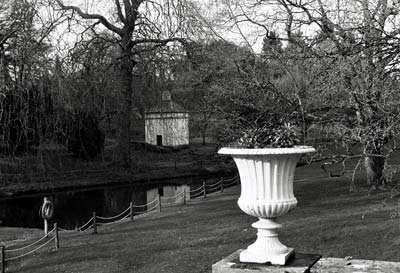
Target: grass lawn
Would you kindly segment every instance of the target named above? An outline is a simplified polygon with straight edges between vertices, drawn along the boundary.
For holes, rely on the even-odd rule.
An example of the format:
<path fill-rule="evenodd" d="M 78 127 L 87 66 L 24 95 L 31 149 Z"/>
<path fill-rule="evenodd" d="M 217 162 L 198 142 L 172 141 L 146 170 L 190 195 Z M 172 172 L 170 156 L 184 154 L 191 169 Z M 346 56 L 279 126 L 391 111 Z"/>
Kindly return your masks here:
<path fill-rule="evenodd" d="M 211 272 L 211 265 L 240 248 L 244 248 L 256 239 L 256 231 L 249 225 L 257 220 L 243 213 L 236 204 L 240 189 L 232 188 L 222 194 L 211 195 L 206 199 L 201 198 L 190 201 L 188 205 L 169 208 L 160 213 L 153 213 L 132 223 L 128 222 L 99 228 L 99 235 L 85 234 L 61 235 L 61 248 L 57 251 L 46 249 L 37 254 L 21 260 L 10 265 L 7 272 L 43 273 L 48 272 L 91 272 L 180 273 L 194 272 L 199 273 Z M 295 194 L 299 201 L 298 207 L 287 215 L 279 219 L 284 225 L 280 234 L 281 241 L 299 252 L 321 254 L 326 257 L 340 257 L 351 256 L 358 259 L 370 259 L 394 261 L 400 261 L 400 206 L 397 198 L 388 198 L 389 192 L 369 195 L 361 186 L 357 192 L 349 193 L 349 181 L 342 178 L 326 178 L 318 166 L 307 166 L 296 169 Z M 5 228 L 0 228 L 0 235 L 5 232 Z"/>

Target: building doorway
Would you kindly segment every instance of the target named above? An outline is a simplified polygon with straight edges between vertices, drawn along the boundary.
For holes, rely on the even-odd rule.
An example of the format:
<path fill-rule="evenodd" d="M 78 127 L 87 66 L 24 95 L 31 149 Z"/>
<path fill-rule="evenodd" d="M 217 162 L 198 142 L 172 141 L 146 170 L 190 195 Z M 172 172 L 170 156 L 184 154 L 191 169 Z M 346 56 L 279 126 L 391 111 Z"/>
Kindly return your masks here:
<path fill-rule="evenodd" d="M 162 135 L 157 135 L 157 146 L 162 146 Z"/>

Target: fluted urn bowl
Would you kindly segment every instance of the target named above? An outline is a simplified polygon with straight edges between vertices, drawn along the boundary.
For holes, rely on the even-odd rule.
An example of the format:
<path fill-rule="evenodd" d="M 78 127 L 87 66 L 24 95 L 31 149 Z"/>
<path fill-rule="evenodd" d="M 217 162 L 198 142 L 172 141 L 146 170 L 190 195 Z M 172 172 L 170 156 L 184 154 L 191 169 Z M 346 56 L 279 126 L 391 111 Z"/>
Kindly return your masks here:
<path fill-rule="evenodd" d="M 315 152 L 315 148 L 308 146 L 297 146 L 290 148 L 268 148 L 256 149 L 224 148 L 220 149 L 218 153 L 232 156 L 237 166 L 239 172 L 241 183 L 241 193 L 238 203 L 239 207 L 247 214 L 259 218 L 259 221 L 251 225 L 258 229 L 257 240 L 240 254 L 240 262 L 265 263 L 269 262 L 273 264 L 284 265 L 289 258 L 294 254 L 294 249 L 286 247 L 279 241 L 277 230 L 282 226 L 274 220 L 287 213 L 297 206 L 297 200 L 294 195 L 293 188 L 293 182 L 295 170 L 298 161 L 302 154 L 306 153 Z"/>

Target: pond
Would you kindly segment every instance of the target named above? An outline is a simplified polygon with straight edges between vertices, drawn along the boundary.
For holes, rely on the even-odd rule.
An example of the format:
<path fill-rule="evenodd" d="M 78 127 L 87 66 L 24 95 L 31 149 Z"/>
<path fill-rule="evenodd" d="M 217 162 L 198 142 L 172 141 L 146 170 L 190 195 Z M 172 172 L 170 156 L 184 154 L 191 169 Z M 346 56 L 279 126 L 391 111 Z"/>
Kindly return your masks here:
<path fill-rule="evenodd" d="M 187 194 L 192 190 L 201 187 L 204 181 L 211 185 L 219 180 L 218 178 L 206 179 L 200 177 L 175 179 L 166 181 L 151 181 L 151 184 L 141 185 L 109 186 L 64 192 L 47 192 L 26 196 L 0 198 L 0 226 L 17 227 L 43 228 L 43 220 L 39 215 L 39 211 L 45 196 L 54 203 L 54 216 L 49 222 L 50 228 L 56 221 L 60 227 L 66 229 L 73 229 L 80 226 L 85 223 L 91 218 L 94 212 L 98 215 L 105 217 L 113 216 L 123 211 L 128 208 L 131 202 L 136 206 L 145 205 L 159 196 L 157 195 L 168 197 L 181 193 L 184 189 Z M 139 212 L 147 209 L 145 208 L 135 208 L 134 212 Z M 193 191 L 192 195 L 198 193 Z"/>

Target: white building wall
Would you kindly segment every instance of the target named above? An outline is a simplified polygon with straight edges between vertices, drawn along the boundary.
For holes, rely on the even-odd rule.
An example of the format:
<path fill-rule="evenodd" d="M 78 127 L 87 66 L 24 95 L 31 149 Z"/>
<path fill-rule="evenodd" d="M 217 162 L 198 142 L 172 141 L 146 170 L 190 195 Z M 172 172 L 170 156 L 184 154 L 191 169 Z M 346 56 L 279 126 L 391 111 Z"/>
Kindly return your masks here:
<path fill-rule="evenodd" d="M 174 203 L 179 204 L 183 203 L 183 196 L 180 194 L 185 190 L 186 200 L 190 200 L 190 186 L 188 185 L 176 185 L 172 186 L 168 185 L 169 186 L 163 186 L 163 194 L 164 200 L 161 202 L 166 202 L 164 203 L 169 204 Z M 153 201 L 159 197 L 158 194 L 158 188 L 154 188 L 146 191 L 147 200 L 146 203 L 152 202 Z M 152 203 L 147 209 L 152 208 L 154 207 L 156 203 Z M 177 196 L 175 196 L 179 194 L 181 195 Z M 171 198 L 174 197 L 176 198 Z"/>
<path fill-rule="evenodd" d="M 167 198 L 169 197 L 170 199 L 167 201 L 170 203 L 174 203 L 179 204 L 183 203 L 183 196 L 181 193 L 185 191 L 186 196 L 186 200 L 190 200 L 190 187 L 187 185 L 177 185 L 173 186 L 164 186 L 163 189 L 164 197 Z M 175 197 L 176 198 L 171 198 L 173 197 Z"/>
<path fill-rule="evenodd" d="M 156 199 L 158 199 L 158 188 L 152 188 L 154 189 L 147 190 L 146 194 L 147 200 L 146 204 L 147 204 L 155 200 Z M 150 205 L 150 208 L 154 206 L 155 206 L 156 203 L 154 203 Z"/>
<path fill-rule="evenodd" d="M 169 113 L 163 114 L 153 113 L 146 115 L 145 126 L 145 141 L 150 144 L 157 145 L 157 135 L 162 135 L 162 145 L 168 146 L 172 146 L 189 145 L 189 115 L 186 113 Z"/>

